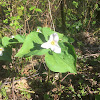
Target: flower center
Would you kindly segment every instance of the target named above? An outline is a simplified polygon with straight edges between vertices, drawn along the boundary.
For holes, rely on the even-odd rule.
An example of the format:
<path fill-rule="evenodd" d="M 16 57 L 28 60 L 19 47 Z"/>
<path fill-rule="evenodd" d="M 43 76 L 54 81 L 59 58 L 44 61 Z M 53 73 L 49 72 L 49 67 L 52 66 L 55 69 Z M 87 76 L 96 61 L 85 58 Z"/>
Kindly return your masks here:
<path fill-rule="evenodd" d="M 36 31 L 39 32 L 39 30 Z"/>
<path fill-rule="evenodd" d="M 55 45 L 55 41 L 54 40 L 50 42 L 52 43 L 50 44 Z"/>
<path fill-rule="evenodd" d="M 0 51 L 2 51 L 2 48 L 0 48 Z"/>

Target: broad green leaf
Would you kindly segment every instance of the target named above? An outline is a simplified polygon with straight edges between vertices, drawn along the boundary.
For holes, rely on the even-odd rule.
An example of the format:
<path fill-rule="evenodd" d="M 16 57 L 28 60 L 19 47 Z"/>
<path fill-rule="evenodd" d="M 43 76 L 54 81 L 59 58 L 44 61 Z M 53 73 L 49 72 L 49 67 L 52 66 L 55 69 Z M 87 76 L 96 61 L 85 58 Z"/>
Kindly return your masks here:
<path fill-rule="evenodd" d="M 48 53 L 49 49 L 43 49 L 37 50 L 33 48 L 34 49 L 30 50 L 30 52 L 24 56 L 27 57 L 33 55 L 38 55 L 39 56 L 44 55 Z"/>
<path fill-rule="evenodd" d="M 74 42 L 74 39 L 69 37 L 63 36 L 64 37 L 60 40 L 63 42 L 72 43 Z"/>
<path fill-rule="evenodd" d="M 40 40 L 41 37 L 39 33 L 35 32 L 31 32 L 28 37 L 31 38 L 32 41 L 38 44 L 42 44 L 43 43 L 41 39 Z"/>
<path fill-rule="evenodd" d="M 3 54 L 4 55 L 0 56 L 0 60 L 7 61 L 11 61 L 12 49 L 11 47 L 6 47 L 8 48 L 4 48 Z"/>
<path fill-rule="evenodd" d="M 35 47 L 34 43 L 35 44 L 42 44 L 43 43 L 39 36 L 37 32 L 31 32 L 26 38 L 20 50 L 15 56 L 18 57 L 22 57 L 30 52 L 31 49 Z"/>
<path fill-rule="evenodd" d="M 19 43 L 23 43 L 25 38 L 25 37 L 18 34 L 19 35 L 14 36 L 16 37 L 12 39 L 13 38 L 6 37 L 6 36 L 2 38 L 2 45 L 5 47 L 11 44 Z"/>
<path fill-rule="evenodd" d="M 8 37 L 3 37 L 2 40 L 2 45 L 5 47 L 10 44 L 9 43 L 10 38 Z"/>
<path fill-rule="evenodd" d="M 65 45 L 68 46 L 66 47 L 61 48 L 65 50 L 62 50 L 62 53 L 61 54 L 57 54 L 53 52 L 54 53 L 49 54 L 51 53 L 46 54 L 45 59 L 47 65 L 49 69 L 55 72 L 59 72 L 63 73 L 67 72 L 76 73 L 76 56 L 75 52 L 73 48 L 70 44 L 69 44 Z M 64 44 L 61 46 L 65 46 Z"/>
<path fill-rule="evenodd" d="M 51 28 L 45 27 L 41 29 L 43 30 L 42 31 L 44 36 L 46 40 L 47 42 L 51 34 L 56 33 L 50 29 Z"/>
<path fill-rule="evenodd" d="M 49 38 L 51 34 L 56 33 L 58 34 L 60 40 L 61 38 L 62 40 L 63 34 L 61 34 L 52 30 L 51 29 L 47 27 L 43 27 L 42 30 L 42 32 L 44 36 L 46 41 L 48 41 Z"/>
<path fill-rule="evenodd" d="M 17 34 L 14 38 L 18 40 L 19 43 L 23 43 L 25 39 L 25 36 L 24 36 Z"/>

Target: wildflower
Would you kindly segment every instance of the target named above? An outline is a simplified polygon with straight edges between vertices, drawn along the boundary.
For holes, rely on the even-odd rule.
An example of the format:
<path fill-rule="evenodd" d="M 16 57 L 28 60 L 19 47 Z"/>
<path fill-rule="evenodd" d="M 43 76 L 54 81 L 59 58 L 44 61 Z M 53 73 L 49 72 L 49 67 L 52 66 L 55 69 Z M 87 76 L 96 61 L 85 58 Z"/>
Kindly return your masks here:
<path fill-rule="evenodd" d="M 40 30 L 40 28 L 39 30 L 38 27 L 36 32 L 42 33 Z"/>
<path fill-rule="evenodd" d="M 76 29 L 79 29 L 79 26 L 76 26 Z"/>
<path fill-rule="evenodd" d="M 59 45 L 58 44 L 59 38 L 57 33 L 53 33 L 55 34 L 51 34 L 49 39 L 48 42 L 43 43 L 41 46 L 43 48 L 49 49 L 49 48 L 56 53 L 61 53 L 61 49 Z"/>
<path fill-rule="evenodd" d="M 11 37 L 12 39 L 16 37 L 12 35 Z"/>
<path fill-rule="evenodd" d="M 3 54 L 4 48 L 0 47 L 0 56 L 4 55 Z"/>

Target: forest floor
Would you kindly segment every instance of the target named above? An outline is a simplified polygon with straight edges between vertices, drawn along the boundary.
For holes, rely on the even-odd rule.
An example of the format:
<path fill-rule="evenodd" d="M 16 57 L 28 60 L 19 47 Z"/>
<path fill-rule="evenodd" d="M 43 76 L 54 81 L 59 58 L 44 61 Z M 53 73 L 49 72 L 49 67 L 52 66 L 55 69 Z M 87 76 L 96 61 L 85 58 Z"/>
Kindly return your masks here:
<path fill-rule="evenodd" d="M 76 39 L 74 44 L 73 42 L 77 56 L 77 64 L 76 66 L 77 70 L 77 74 L 75 75 L 71 73 L 62 73 L 64 74 L 59 73 L 55 73 L 51 71 L 50 70 L 50 74 L 48 77 L 48 68 L 47 68 L 44 60 L 44 56 L 39 56 L 41 57 L 34 56 L 31 60 L 22 58 L 20 59 L 13 57 L 13 59 L 12 63 L 8 63 L 4 64 L 6 62 L 0 62 L 0 72 L 0 85 L 1 83 L 0 90 L 1 88 L 0 95 L 0 100 L 100 100 L 96 98 L 100 98 L 100 41 L 98 37 L 100 36 L 96 35 L 90 35 L 93 34 L 88 32 L 84 32 L 75 37 Z"/>

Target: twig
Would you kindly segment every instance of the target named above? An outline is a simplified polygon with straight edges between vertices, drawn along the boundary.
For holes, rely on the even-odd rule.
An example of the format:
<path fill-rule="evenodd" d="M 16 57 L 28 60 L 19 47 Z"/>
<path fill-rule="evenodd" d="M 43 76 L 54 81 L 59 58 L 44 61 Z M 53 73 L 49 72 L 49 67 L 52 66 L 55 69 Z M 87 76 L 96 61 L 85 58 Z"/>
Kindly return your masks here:
<path fill-rule="evenodd" d="M 27 24 L 29 32 L 30 34 L 30 30 L 28 21 L 27 19 Z"/>
<path fill-rule="evenodd" d="M 100 30 L 100 28 L 94 32 L 93 31 L 93 35 L 99 32 Z"/>
<path fill-rule="evenodd" d="M 100 55 L 100 53 L 97 53 L 93 54 L 85 54 L 84 58 L 85 56 L 85 58 L 93 56 L 94 57 L 99 57 Z"/>
<path fill-rule="evenodd" d="M 91 91 L 88 85 L 87 86 L 88 92 L 91 94 L 95 93 L 93 92 L 95 91 Z"/>
<path fill-rule="evenodd" d="M 28 79 L 36 76 L 40 74 L 39 73 L 28 77 L 24 77 L 24 78 L 18 80 L 14 80 L 14 83 L 20 81 L 24 79 Z M 3 85 L 7 84 L 11 84 L 11 82 L 4 82 Z"/>
<path fill-rule="evenodd" d="M 14 83 L 15 77 L 13 77 L 12 84 L 12 92 L 13 100 L 15 100 L 15 96 L 14 89 Z"/>
<path fill-rule="evenodd" d="M 56 6 L 56 11 L 58 9 L 62 1 L 63 0 L 59 0 L 59 3 L 57 7 Z"/>
<path fill-rule="evenodd" d="M 54 32 L 55 30 L 55 26 L 54 25 L 52 16 L 51 11 L 50 1 L 48 0 L 49 6 L 49 12 L 51 19 L 51 27 L 53 27 Z"/>
<path fill-rule="evenodd" d="M 19 88 L 14 88 L 22 91 L 25 91 L 31 93 L 36 93 L 33 91 L 26 90 Z"/>
<path fill-rule="evenodd" d="M 62 82 L 67 76 L 72 75 L 76 75 L 73 73 L 69 73 L 60 81 Z"/>
<path fill-rule="evenodd" d="M 24 21 L 25 19 L 24 24 L 24 32 L 26 36 L 26 5 L 24 8 Z"/>

